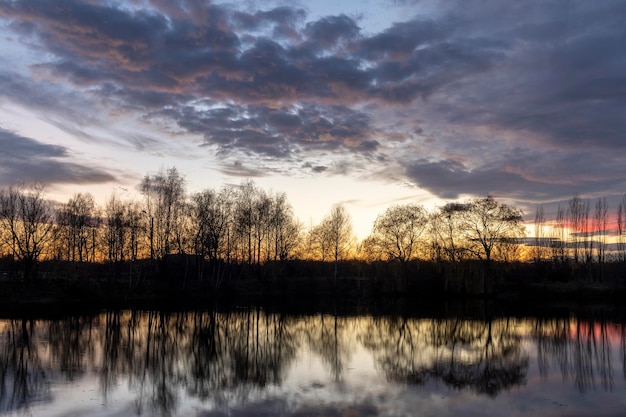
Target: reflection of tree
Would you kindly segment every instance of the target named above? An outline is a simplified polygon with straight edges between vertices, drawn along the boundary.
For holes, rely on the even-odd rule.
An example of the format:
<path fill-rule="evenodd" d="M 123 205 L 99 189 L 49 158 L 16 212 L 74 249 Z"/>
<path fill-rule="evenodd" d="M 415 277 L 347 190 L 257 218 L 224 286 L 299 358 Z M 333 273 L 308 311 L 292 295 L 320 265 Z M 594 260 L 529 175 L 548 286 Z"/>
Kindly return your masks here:
<path fill-rule="evenodd" d="M 235 323 L 230 341 L 231 363 L 235 384 L 243 383 L 263 387 L 269 384 L 280 384 L 284 370 L 285 362 L 294 358 L 296 349 L 285 322 L 284 317 L 261 314 L 260 310 L 246 312 L 238 317 Z"/>
<path fill-rule="evenodd" d="M 550 319 L 536 322 L 534 333 L 537 343 L 539 366 L 542 376 L 546 377 L 551 359 L 557 362 L 564 380 L 573 379 L 575 385 L 580 392 L 584 392 L 595 385 L 596 377 L 599 376 L 601 384 L 604 389 L 612 389 L 613 381 L 610 335 L 612 327 L 604 321 L 589 321 L 578 319 Z M 624 339 L 623 326 L 621 333 L 622 342 Z"/>
<path fill-rule="evenodd" d="M 352 353 L 352 349 L 348 335 L 350 319 L 342 318 L 338 318 L 336 314 L 331 318 L 323 315 L 305 319 L 304 324 L 305 335 L 310 348 L 320 356 L 324 364 L 329 367 L 330 372 L 335 381 L 340 381 L 342 377 L 346 363 L 348 362 Z"/>
<path fill-rule="evenodd" d="M 427 360 L 423 357 L 429 353 L 424 349 L 425 343 L 423 331 L 418 321 L 391 317 L 389 318 L 375 318 L 372 325 L 367 327 L 367 334 L 362 336 L 362 342 L 365 347 L 373 351 L 376 361 L 386 374 L 392 379 L 409 383 L 421 384 L 428 376 L 428 369 L 424 364 Z"/>
<path fill-rule="evenodd" d="M 508 320 L 490 321 L 484 322 L 455 319 L 425 321 L 393 318 L 375 319 L 365 335 L 360 336 L 364 346 L 372 351 L 376 361 L 386 375 L 392 380 L 420 384 L 432 379 L 437 379 L 455 388 L 470 388 L 479 393 L 495 395 L 501 390 L 524 383 L 528 365 L 528 356 L 520 346 L 521 337 L 516 333 Z"/>
<path fill-rule="evenodd" d="M 551 357 L 556 361 L 564 378 L 568 376 L 568 358 L 566 346 L 569 328 L 569 320 L 557 318 L 549 320 L 537 320 L 533 329 L 537 347 L 537 357 L 538 365 L 541 375 L 547 375 Z"/>
<path fill-rule="evenodd" d="M 115 388 L 118 378 L 121 373 L 120 367 L 121 363 L 120 356 L 125 343 L 122 340 L 121 321 L 120 312 L 109 311 L 104 314 L 105 318 L 105 323 L 102 352 L 102 361 L 99 374 L 100 388 L 106 402 L 110 388 Z"/>
<path fill-rule="evenodd" d="M 497 395 L 500 390 L 523 384 L 528 367 L 528 355 L 520 347 L 521 337 L 513 331 L 510 321 L 506 320 L 479 322 L 464 321 L 462 327 L 467 326 L 471 328 L 469 332 L 475 336 L 467 341 L 465 352 L 460 353 L 455 357 L 454 353 L 449 355 L 449 365 L 441 367 L 435 374 L 449 384 L 456 387 L 469 387 L 480 393 L 484 393 L 492 396 Z M 454 332 L 450 333 L 450 337 L 443 346 L 457 345 L 459 341 L 463 341 L 463 331 L 458 332 L 461 336 L 458 341 Z M 466 354 L 468 359 L 462 360 Z"/>
<path fill-rule="evenodd" d="M 51 351 L 51 355 L 54 357 L 59 370 L 66 379 L 70 381 L 80 378 L 84 374 L 86 364 L 92 362 L 93 348 L 92 337 L 93 323 L 91 317 L 76 316 L 56 321 L 49 322 L 47 326 L 47 339 Z"/>
<path fill-rule="evenodd" d="M 148 312 L 147 323 L 143 323 L 145 333 L 143 347 L 143 356 L 136 365 L 134 379 L 138 384 L 140 394 L 136 401 L 136 408 L 140 413 L 146 404 L 151 411 L 158 412 L 162 415 L 170 415 L 177 405 L 177 393 L 175 389 L 175 384 L 179 378 L 176 372 L 176 363 L 183 358 L 179 350 L 179 333 L 182 323 L 177 322 L 178 317 L 162 312 Z"/>
<path fill-rule="evenodd" d="M 611 340 L 621 339 L 622 366 L 626 357 L 626 329 L 603 322 L 574 319 L 535 320 L 524 323 L 506 319 L 475 321 L 460 319 L 414 319 L 397 317 L 353 318 L 327 315 L 298 318 L 265 313 L 258 309 L 226 313 L 208 312 L 106 312 L 94 317 L 70 317 L 55 321 L 0 320 L 0 412 L 23 409 L 34 400 L 50 399 L 49 384 L 59 381 L 74 381 L 93 372 L 99 379 L 100 392 L 106 401 L 115 387 L 127 379 L 130 391 L 136 393 L 136 412 L 153 415 L 174 415 L 183 392 L 198 399 L 223 405 L 246 400 L 254 391 L 282 383 L 286 371 L 303 345 L 319 356 L 329 375 L 337 381 L 342 379 L 354 350 L 355 334 L 365 348 L 371 351 L 377 365 L 391 380 L 418 385 L 435 380 L 458 389 L 469 389 L 481 394 L 493 395 L 524 382 L 528 366 L 528 356 L 521 346 L 522 330 L 528 325 L 536 342 L 539 371 L 545 376 L 556 365 L 566 380 L 571 380 L 579 390 L 586 391 L 599 380 L 604 390 L 613 387 Z"/>
<path fill-rule="evenodd" d="M 622 358 L 622 365 L 623 375 L 626 380 L 626 325 L 622 324 L 620 328 L 620 346 Z"/>
<path fill-rule="evenodd" d="M 204 400 L 219 392 L 216 388 L 224 383 L 225 357 L 225 345 L 227 319 L 223 321 L 215 312 L 193 314 L 193 327 L 189 349 L 189 372 L 191 377 L 186 388 L 190 394 Z"/>
<path fill-rule="evenodd" d="M 46 382 L 46 370 L 40 356 L 39 347 L 32 339 L 34 325 L 33 321 L 19 320 L 12 320 L 6 324 L 2 332 L 2 346 L 0 350 L 0 411 L 9 411 L 27 408 L 30 402 L 38 398 L 45 398 L 49 388 Z"/>
<path fill-rule="evenodd" d="M 160 313 L 156 312 L 123 314 L 111 312 L 104 314 L 105 325 L 102 337 L 102 365 L 100 369 L 101 389 L 105 397 L 109 387 L 113 386 L 122 373 L 128 373 L 130 387 L 138 392 L 135 405 L 137 413 L 147 409 L 153 413 L 169 416 L 176 409 L 180 390 L 186 390 L 191 395 L 204 399 L 212 399 L 220 403 L 227 402 L 232 394 L 242 398 L 252 388 L 279 383 L 290 360 L 295 357 L 297 339 L 293 334 L 293 327 L 284 316 L 267 315 L 258 310 L 236 313 L 220 314 L 213 312 Z"/>

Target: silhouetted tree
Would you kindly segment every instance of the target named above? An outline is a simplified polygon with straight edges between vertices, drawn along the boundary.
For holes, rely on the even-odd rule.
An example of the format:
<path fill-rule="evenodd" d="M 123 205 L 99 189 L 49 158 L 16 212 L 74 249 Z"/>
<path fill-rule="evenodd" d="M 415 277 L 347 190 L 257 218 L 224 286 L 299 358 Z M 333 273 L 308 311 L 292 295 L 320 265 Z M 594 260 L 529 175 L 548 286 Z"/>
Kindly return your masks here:
<path fill-rule="evenodd" d="M 255 240 L 254 236 L 255 218 L 255 201 L 258 190 L 253 181 L 246 181 L 241 184 L 237 190 L 234 211 L 234 225 L 235 235 L 239 248 L 240 258 L 244 259 L 248 264 L 252 264 L 254 258 Z"/>
<path fill-rule="evenodd" d="M 448 203 L 430 216 L 430 227 L 436 259 L 453 262 L 457 262 L 463 259 L 467 251 L 461 229 L 463 219 L 463 215 L 468 208 L 467 204 L 457 203 Z"/>
<path fill-rule="evenodd" d="M 233 190 L 227 187 L 218 192 L 212 189 L 205 190 L 192 196 L 192 220 L 195 233 L 195 253 L 202 260 L 208 258 L 210 264 L 214 269 L 216 261 L 222 257 L 228 259 L 230 255 L 230 240 L 232 219 L 233 195 Z M 213 270 L 214 284 L 219 285 L 219 279 L 217 271 Z M 199 272 L 199 278 L 203 278 L 203 269 L 200 265 Z"/>
<path fill-rule="evenodd" d="M 626 261 L 626 195 L 624 195 L 618 207 L 617 214 L 617 241 L 618 255 L 620 260 Z"/>
<path fill-rule="evenodd" d="M 546 218 L 545 218 L 543 206 L 539 205 L 536 209 L 534 223 L 534 238 L 533 257 L 536 263 L 542 260 L 546 257 L 547 246 L 546 242 L 545 229 Z"/>
<path fill-rule="evenodd" d="M 483 279 L 483 290 L 486 294 L 489 290 L 488 282 L 490 278 L 493 255 L 505 245 L 515 244 L 516 240 L 525 235 L 525 228 L 522 221 L 523 217 L 520 210 L 505 204 L 497 202 L 492 196 L 471 199 L 465 203 L 449 206 L 450 215 L 454 215 L 457 220 L 457 232 L 462 238 L 466 251 L 485 263 L 485 275 Z"/>
<path fill-rule="evenodd" d="M 70 261 L 94 261 L 97 243 L 96 237 L 97 229 L 99 225 L 99 218 L 93 196 L 90 194 L 77 193 L 62 207 L 57 212 L 57 225 L 58 231 L 56 238 L 60 238 L 64 240 L 63 246 L 67 252 L 66 259 Z"/>
<path fill-rule="evenodd" d="M 300 222 L 294 217 L 292 206 L 288 203 L 286 194 L 281 193 L 274 196 L 269 220 L 270 228 L 270 237 L 273 241 L 273 259 L 283 261 L 289 258 L 294 250 L 300 242 L 302 226 Z"/>
<path fill-rule="evenodd" d="M 567 255 L 565 248 L 565 241 L 566 237 L 565 230 L 565 209 L 559 205 L 557 209 L 554 226 L 552 230 L 552 240 L 551 244 L 552 256 L 554 261 L 559 261 L 564 264 Z"/>
<path fill-rule="evenodd" d="M 6 243 L 10 247 L 15 258 L 21 262 L 24 268 L 24 280 L 29 280 L 35 267 L 51 238 L 54 225 L 53 214 L 50 205 L 44 198 L 43 190 L 41 186 L 36 185 L 28 188 L 22 186 L 9 188 L 8 192 L 0 194 L 0 226 L 9 232 L 5 235 Z"/>
<path fill-rule="evenodd" d="M 597 249 L 596 247 L 597 262 L 601 264 L 605 262 L 607 228 L 608 220 L 608 204 L 606 198 L 598 198 L 595 205 L 594 222 L 594 234 L 597 240 Z"/>
<path fill-rule="evenodd" d="M 330 236 L 325 231 L 325 223 L 323 222 L 310 228 L 308 232 L 307 241 L 308 242 L 307 255 L 312 258 L 324 262 L 331 258 L 330 252 L 331 250 L 331 245 Z"/>
<path fill-rule="evenodd" d="M 333 207 L 328 215 L 322 220 L 322 233 L 330 244 L 330 253 L 334 262 L 334 271 L 333 276 L 336 281 L 338 271 L 338 262 L 347 256 L 352 246 L 354 237 L 353 236 L 351 220 L 349 215 L 343 205 L 340 204 Z"/>
<path fill-rule="evenodd" d="M 588 245 L 589 240 L 588 235 L 588 223 L 590 206 L 588 201 L 583 200 L 580 196 L 576 195 L 569 200 L 568 205 L 567 219 L 570 236 L 571 245 L 573 253 L 574 262 L 578 263 L 581 259 L 581 248 L 585 256 L 588 261 L 591 257 Z"/>
<path fill-rule="evenodd" d="M 380 252 L 386 259 L 391 260 L 395 259 L 404 263 L 412 259 L 417 256 L 419 245 L 419 239 L 425 232 L 428 222 L 428 216 L 425 210 L 422 206 L 411 204 L 404 205 L 396 205 L 389 208 L 375 220 L 372 232 L 370 237 L 375 250 Z"/>
<path fill-rule="evenodd" d="M 465 205 L 461 222 L 460 229 L 468 243 L 468 250 L 478 258 L 487 262 L 491 262 L 494 248 L 503 244 L 508 239 L 516 239 L 525 235 L 525 229 L 523 223 L 523 214 L 520 210 L 506 204 L 497 202 L 492 196 L 488 196 L 471 200 Z"/>
<path fill-rule="evenodd" d="M 162 170 L 154 176 L 145 176 L 140 188 L 146 199 L 146 213 L 150 220 L 150 240 L 151 254 L 162 260 L 166 258 L 172 251 L 172 240 L 176 233 L 175 228 L 179 227 L 179 223 L 182 219 L 185 197 L 185 179 L 174 166 L 166 170 Z"/>
<path fill-rule="evenodd" d="M 127 228 L 126 209 L 124 203 L 113 194 L 106 203 L 105 214 L 105 229 L 104 233 L 107 250 L 107 258 L 110 262 L 123 261 L 125 253 L 124 249 L 126 245 L 127 235 Z"/>

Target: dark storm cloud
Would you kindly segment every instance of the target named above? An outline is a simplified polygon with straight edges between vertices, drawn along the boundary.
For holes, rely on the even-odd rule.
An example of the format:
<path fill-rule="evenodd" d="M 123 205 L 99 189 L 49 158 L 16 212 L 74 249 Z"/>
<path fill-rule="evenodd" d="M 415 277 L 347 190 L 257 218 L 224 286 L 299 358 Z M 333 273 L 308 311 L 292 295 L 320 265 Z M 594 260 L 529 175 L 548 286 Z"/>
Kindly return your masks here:
<path fill-rule="evenodd" d="M 9 186 L 24 182 L 29 183 L 39 182 L 44 184 L 61 183 L 72 183 L 79 184 L 102 183 L 115 181 L 115 177 L 100 169 L 79 164 L 71 161 L 71 155 L 65 147 L 40 143 L 33 139 L 21 136 L 0 127 L 0 186 Z"/>
<path fill-rule="evenodd" d="M 40 77 L 82 89 L 120 107 L 141 112 L 144 119 L 165 118 L 188 132 L 203 135 L 207 144 L 218 146 L 220 151 L 266 156 L 291 162 L 297 153 L 338 151 L 367 157 L 388 145 L 386 139 L 406 133 L 408 144 L 417 139 L 409 134 L 417 128 L 433 141 L 428 157 L 386 152 L 384 161 L 395 160 L 402 164 L 408 177 L 436 194 L 447 197 L 467 193 L 500 193 L 528 197 L 578 188 L 579 193 L 622 185 L 626 122 L 626 1 L 610 0 L 600 2 L 532 0 L 511 3 L 498 0 L 389 1 L 416 13 L 435 8 L 431 15 L 407 16 L 406 21 L 393 23 L 377 34 L 362 30 L 356 20 L 345 15 L 327 16 L 309 22 L 303 9 L 289 6 L 253 11 L 236 10 L 236 6 L 187 1 L 172 2 L 152 0 L 146 8 L 74 0 L 17 2 L 0 0 L 0 15 L 25 44 L 39 49 L 49 57 L 31 68 Z M 511 153 L 491 151 L 487 160 L 482 146 L 456 146 L 460 143 L 477 144 L 492 136 L 495 148 L 502 146 L 511 131 L 518 149 L 550 153 L 550 157 L 515 159 Z M 549 171 L 554 178 L 577 178 L 577 184 L 556 186 L 558 181 L 539 179 L 538 172 Z M 390 131 L 380 130 L 376 110 L 403 121 L 404 125 L 387 120 Z M 599 164 L 596 169 L 578 167 L 571 163 L 584 153 Z M 469 169 L 446 158 L 452 151 L 469 166 L 483 168 Z M 469 138 L 450 142 L 448 131 L 462 132 Z M 10 92 L 1 94 L 17 97 L 20 84 L 13 81 Z"/>

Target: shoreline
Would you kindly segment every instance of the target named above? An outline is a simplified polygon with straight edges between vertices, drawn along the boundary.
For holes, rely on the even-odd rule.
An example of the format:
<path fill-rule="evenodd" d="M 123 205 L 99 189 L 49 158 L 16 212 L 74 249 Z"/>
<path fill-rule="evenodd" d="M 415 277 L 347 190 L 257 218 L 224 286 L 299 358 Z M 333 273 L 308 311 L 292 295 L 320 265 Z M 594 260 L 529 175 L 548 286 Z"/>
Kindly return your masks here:
<path fill-rule="evenodd" d="M 561 306 L 588 306 L 599 305 L 618 309 L 622 308 L 626 289 L 612 287 L 606 284 L 582 282 L 556 283 L 544 283 L 513 287 L 505 286 L 494 288 L 491 294 L 463 294 L 436 290 L 429 286 L 413 286 L 410 291 L 374 292 L 374 280 L 342 278 L 335 284 L 326 278 L 292 278 L 290 286 L 280 282 L 267 283 L 243 281 L 216 290 L 207 285 L 182 288 L 168 281 L 151 281 L 142 287 L 131 289 L 121 283 L 69 280 L 39 281 L 28 283 L 13 281 L 0 282 L 0 292 L 2 299 L 0 306 L 0 315 L 58 315 L 109 310 L 139 309 L 150 310 L 188 310 L 251 307 L 270 308 L 278 311 L 313 312 L 319 311 L 365 313 L 379 309 L 383 312 L 401 306 L 403 311 L 439 311 L 443 306 L 474 304 L 490 305 L 508 309 L 552 309 Z M 354 282 L 359 282 L 360 287 L 355 287 Z"/>

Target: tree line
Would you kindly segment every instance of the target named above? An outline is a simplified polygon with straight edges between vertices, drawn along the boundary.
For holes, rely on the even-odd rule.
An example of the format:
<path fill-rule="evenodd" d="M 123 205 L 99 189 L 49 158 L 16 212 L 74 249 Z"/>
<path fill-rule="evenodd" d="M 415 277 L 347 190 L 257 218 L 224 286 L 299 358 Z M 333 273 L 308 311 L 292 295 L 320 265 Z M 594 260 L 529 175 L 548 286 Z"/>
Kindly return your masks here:
<path fill-rule="evenodd" d="M 41 186 L 15 186 L 0 191 L 0 255 L 22 263 L 24 277 L 29 278 L 40 260 L 54 260 L 84 263 L 122 263 L 148 259 L 163 263 L 173 254 L 194 257 L 204 266 L 197 271 L 199 280 L 207 273 L 214 279 L 219 279 L 224 266 L 235 264 L 260 267 L 264 264 L 292 259 L 321 261 L 334 264 L 331 274 L 337 278 L 339 262 L 348 259 L 359 259 L 370 262 L 391 261 L 402 264 L 417 260 L 446 264 L 478 259 L 488 267 L 495 261 L 517 261 L 526 257 L 536 260 L 604 262 L 607 256 L 608 214 L 606 199 L 598 199 L 592 216 L 590 202 L 577 196 L 570 200 L 567 208 L 558 207 L 555 221 L 547 221 L 541 206 L 537 208 L 534 225 L 534 240 L 529 247 L 522 210 L 487 196 L 449 203 L 430 211 L 418 204 L 393 205 L 376 218 L 370 235 L 359 243 L 355 237 L 350 216 L 343 204 L 335 205 L 320 223 L 306 228 L 297 218 L 285 194 L 264 190 L 248 179 L 237 185 L 188 193 L 184 176 L 174 167 L 144 177 L 139 187 L 142 197 L 138 200 L 124 199 L 113 193 L 100 208 L 90 193 L 78 193 L 62 204 L 48 201 Z M 620 259 L 626 259 L 626 197 L 617 210 Z"/>
<path fill-rule="evenodd" d="M 534 238 L 531 244 L 530 255 L 535 262 L 547 261 L 564 264 L 569 263 L 576 265 L 604 264 L 607 260 L 620 261 L 626 261 L 626 195 L 622 197 L 614 216 L 610 216 L 608 203 L 606 197 L 600 197 L 595 200 L 583 198 L 576 194 L 569 200 L 565 206 L 558 205 L 553 221 L 547 218 L 542 205 L 538 206 L 535 212 L 534 223 Z"/>

